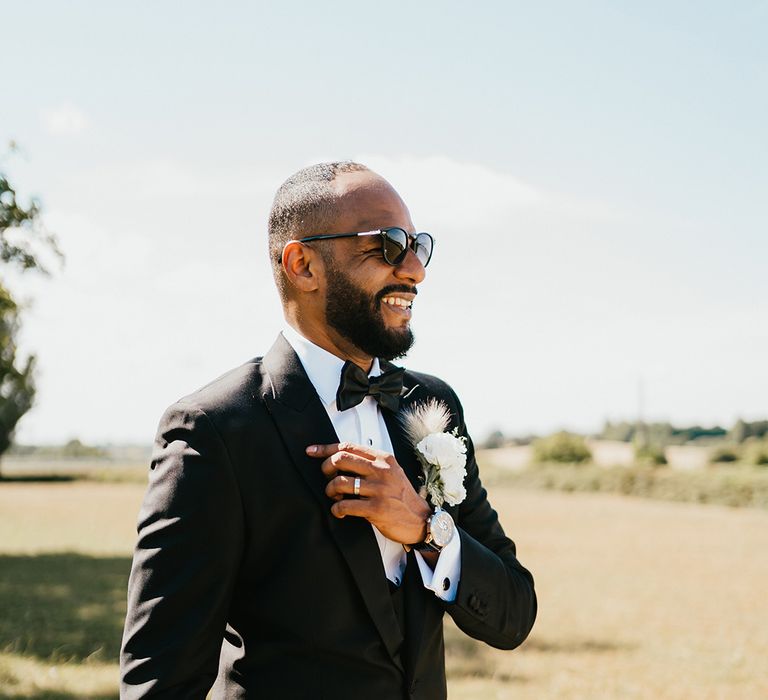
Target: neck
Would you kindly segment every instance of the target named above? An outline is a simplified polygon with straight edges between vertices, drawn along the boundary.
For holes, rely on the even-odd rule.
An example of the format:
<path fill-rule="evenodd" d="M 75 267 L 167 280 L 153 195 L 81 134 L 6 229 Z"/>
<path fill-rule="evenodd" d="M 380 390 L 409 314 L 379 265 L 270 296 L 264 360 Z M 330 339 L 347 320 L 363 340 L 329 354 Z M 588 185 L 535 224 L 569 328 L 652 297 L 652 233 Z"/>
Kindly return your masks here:
<path fill-rule="evenodd" d="M 293 314 L 286 310 L 285 317 L 288 324 L 308 340 L 321 348 L 345 361 L 351 361 L 367 373 L 372 369 L 373 358 L 362 351 L 327 325 L 299 315 Z"/>

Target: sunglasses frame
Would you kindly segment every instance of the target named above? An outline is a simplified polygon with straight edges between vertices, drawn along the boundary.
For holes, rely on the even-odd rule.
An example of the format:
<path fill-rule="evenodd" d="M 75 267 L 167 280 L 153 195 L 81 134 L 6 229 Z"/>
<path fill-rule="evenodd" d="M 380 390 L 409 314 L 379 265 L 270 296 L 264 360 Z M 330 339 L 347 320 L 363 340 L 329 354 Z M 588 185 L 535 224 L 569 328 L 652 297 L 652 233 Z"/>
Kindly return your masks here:
<path fill-rule="evenodd" d="M 381 236 L 381 248 L 384 259 L 389 265 L 396 266 L 402 262 L 407 254 L 408 250 L 412 250 L 419 260 L 415 247 L 419 236 L 428 236 L 432 243 L 427 260 L 421 264 L 426 268 L 431 259 L 434 247 L 435 239 L 430 233 L 423 232 L 411 234 L 400 227 L 388 227 L 382 229 L 371 231 L 351 233 L 325 234 L 316 235 L 295 239 L 299 242 L 305 243 L 310 241 L 378 235 Z M 410 242 L 394 261 L 390 261 L 387 256 L 385 246 L 387 238 L 387 233 L 393 230 L 397 230 L 402 231 Z"/>

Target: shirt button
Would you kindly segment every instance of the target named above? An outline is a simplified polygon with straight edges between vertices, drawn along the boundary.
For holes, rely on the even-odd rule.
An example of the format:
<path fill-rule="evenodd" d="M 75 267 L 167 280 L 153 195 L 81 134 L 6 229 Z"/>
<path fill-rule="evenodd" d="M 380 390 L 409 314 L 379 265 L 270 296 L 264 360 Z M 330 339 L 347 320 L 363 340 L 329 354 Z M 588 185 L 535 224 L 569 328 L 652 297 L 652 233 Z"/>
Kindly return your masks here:
<path fill-rule="evenodd" d="M 449 578 L 445 577 L 442 583 L 442 586 L 444 591 L 448 591 L 450 587 L 450 582 Z"/>
<path fill-rule="evenodd" d="M 368 445 L 371 446 L 373 445 L 373 440 L 372 438 L 368 438 L 367 441 Z"/>

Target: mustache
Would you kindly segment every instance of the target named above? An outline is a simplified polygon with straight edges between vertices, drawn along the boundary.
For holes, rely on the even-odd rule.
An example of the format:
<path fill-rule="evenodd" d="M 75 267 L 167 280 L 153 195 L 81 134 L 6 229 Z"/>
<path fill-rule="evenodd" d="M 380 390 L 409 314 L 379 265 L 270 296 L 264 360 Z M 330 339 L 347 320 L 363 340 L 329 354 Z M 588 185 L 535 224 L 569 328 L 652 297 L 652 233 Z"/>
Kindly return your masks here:
<path fill-rule="evenodd" d="M 415 295 L 419 294 L 416 287 L 406 285 L 402 285 L 391 285 L 384 288 L 377 293 L 376 298 L 376 302 L 381 301 L 385 297 L 393 293 L 398 292 L 409 293 Z"/>

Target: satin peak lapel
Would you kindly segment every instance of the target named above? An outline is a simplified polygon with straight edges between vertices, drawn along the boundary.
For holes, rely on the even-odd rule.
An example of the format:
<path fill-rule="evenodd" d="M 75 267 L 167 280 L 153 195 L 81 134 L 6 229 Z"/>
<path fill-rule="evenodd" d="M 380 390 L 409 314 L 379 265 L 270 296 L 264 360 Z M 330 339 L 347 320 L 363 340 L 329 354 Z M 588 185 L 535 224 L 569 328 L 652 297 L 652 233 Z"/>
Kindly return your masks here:
<path fill-rule="evenodd" d="M 305 448 L 311 444 L 331 444 L 339 441 L 329 417 L 292 347 L 281 334 L 262 362 L 272 384 L 264 394 L 264 400 L 294 465 L 306 481 L 312 494 L 325 513 L 330 532 L 345 559 L 372 619 L 391 657 L 398 667 L 403 670 L 400 654 L 403 638 L 394 610 L 378 546 L 370 524 L 362 518 L 348 517 L 340 520 L 330 514 L 332 502 L 325 494 L 326 481 L 320 469 L 320 460 L 306 456 Z"/>
<path fill-rule="evenodd" d="M 421 467 L 416 456 L 414 446 L 411 445 L 401 422 L 401 415 L 414 401 L 420 393 L 418 384 L 408 383 L 407 374 L 400 400 L 400 407 L 397 414 L 382 408 L 382 413 L 393 448 L 394 455 L 417 493 L 421 486 L 421 482 L 419 478 L 421 474 Z"/>

